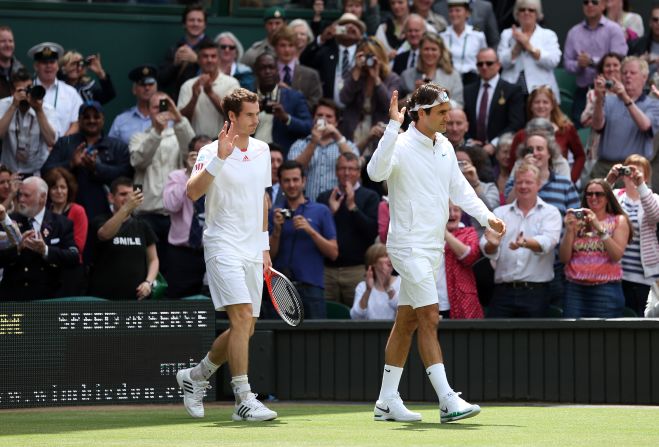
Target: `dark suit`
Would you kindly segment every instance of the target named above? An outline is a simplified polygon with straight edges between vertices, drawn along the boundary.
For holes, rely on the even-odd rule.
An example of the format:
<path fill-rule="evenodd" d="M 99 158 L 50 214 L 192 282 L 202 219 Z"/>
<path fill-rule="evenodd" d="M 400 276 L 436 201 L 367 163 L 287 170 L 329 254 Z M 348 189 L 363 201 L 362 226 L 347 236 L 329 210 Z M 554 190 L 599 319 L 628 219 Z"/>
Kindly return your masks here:
<path fill-rule="evenodd" d="M 18 301 L 54 297 L 60 286 L 62 268 L 74 266 L 79 263 L 79 254 L 73 238 L 73 223 L 65 217 L 46 210 L 41 227 L 41 236 L 48 247 L 48 253 L 46 259 L 34 251 L 23 249 L 19 254 L 16 245 L 0 250 L 0 267 L 4 268 L 3 280 L 0 284 L 0 301 Z M 12 219 L 17 222 L 19 228 L 22 233 L 31 229 L 28 219 L 20 214 L 11 214 Z"/>
<path fill-rule="evenodd" d="M 399 75 L 408 68 L 409 59 L 411 54 L 411 50 L 409 50 L 395 56 L 393 63 L 393 67 L 392 69 L 395 73 Z"/>
<path fill-rule="evenodd" d="M 303 95 L 296 90 L 280 87 L 279 100 L 284 109 L 291 117 L 290 126 L 275 117 L 273 120 L 272 137 L 272 141 L 280 145 L 283 150 L 284 159 L 286 159 L 289 148 L 297 139 L 302 138 L 310 133 L 312 125 L 312 117 Z"/>
<path fill-rule="evenodd" d="M 291 87 L 296 90 L 300 91 L 306 99 L 309 108 L 311 111 L 323 94 L 320 77 L 316 70 L 299 64 L 296 64 L 294 71 Z"/>
<path fill-rule="evenodd" d="M 515 132 L 523 127 L 526 121 L 525 117 L 524 96 L 522 89 L 517 85 L 511 84 L 499 78 L 497 85 L 493 92 L 490 87 L 491 101 L 488 113 L 487 132 L 488 141 L 492 141 L 497 137 L 506 132 Z M 477 122 L 478 112 L 476 107 L 480 86 L 480 81 L 465 86 L 464 91 L 464 110 L 469 122 L 469 126 L 468 137 L 477 139 Z"/>
<path fill-rule="evenodd" d="M 483 32 L 486 36 L 488 46 L 496 49 L 500 39 L 500 35 L 496 17 L 492 5 L 489 1 L 479 0 L 473 0 L 470 4 L 470 16 L 468 21 L 474 28 Z M 448 5 L 447 0 L 435 0 L 432 10 L 448 19 Z"/>
<path fill-rule="evenodd" d="M 339 47 L 335 40 L 331 39 L 320 46 L 315 40 L 305 48 L 299 59 L 301 64 L 316 70 L 319 74 L 322 85 L 323 97 L 333 99 L 334 97 L 334 91 L 336 67 L 339 62 Z"/>

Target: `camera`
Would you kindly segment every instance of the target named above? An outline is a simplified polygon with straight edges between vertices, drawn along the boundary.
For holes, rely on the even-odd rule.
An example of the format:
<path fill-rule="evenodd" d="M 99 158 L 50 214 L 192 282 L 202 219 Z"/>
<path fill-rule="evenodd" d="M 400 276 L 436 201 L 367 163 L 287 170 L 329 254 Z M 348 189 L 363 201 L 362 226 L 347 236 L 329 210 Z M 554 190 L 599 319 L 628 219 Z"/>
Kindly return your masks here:
<path fill-rule="evenodd" d="M 533 154 L 534 150 L 534 149 L 530 147 L 526 147 L 521 150 L 521 156 L 524 157 L 527 155 L 532 154 Z"/>
<path fill-rule="evenodd" d="M 168 111 L 168 103 L 167 99 L 163 98 L 159 100 L 159 112 L 164 112 Z"/>
<path fill-rule="evenodd" d="M 263 111 L 268 114 L 273 114 L 273 101 L 267 99 L 263 101 L 262 106 Z"/>
<path fill-rule="evenodd" d="M 293 213 L 290 209 L 282 208 L 284 209 L 280 209 L 280 212 L 286 221 L 292 219 L 293 215 Z"/>
<path fill-rule="evenodd" d="M 39 85 L 34 85 L 26 87 L 25 91 L 27 95 L 29 95 L 32 99 L 36 100 L 40 100 L 44 98 L 46 93 L 45 89 L 43 86 Z"/>
<path fill-rule="evenodd" d="M 84 151 L 86 155 L 92 155 L 92 154 L 94 150 L 94 146 L 92 145 L 90 145 L 86 147 Z"/>
<path fill-rule="evenodd" d="M 574 211 L 574 215 L 576 219 L 581 220 L 583 220 L 585 217 L 585 213 L 583 209 L 578 209 Z"/>
<path fill-rule="evenodd" d="M 323 118 L 319 118 L 316 122 L 316 126 L 318 130 L 324 130 L 326 127 L 326 120 Z"/>
<path fill-rule="evenodd" d="M 346 34 L 347 30 L 346 26 L 344 25 L 336 25 L 334 34 L 337 35 L 341 35 Z"/>
<path fill-rule="evenodd" d="M 142 190 L 142 184 L 134 184 L 133 187 L 133 191 L 136 192 L 141 192 Z"/>
<path fill-rule="evenodd" d="M 373 67 L 375 64 L 375 57 L 371 54 L 369 54 L 365 56 L 365 65 L 368 67 Z"/>
<path fill-rule="evenodd" d="M 458 160 L 457 162 L 459 167 L 462 172 L 464 172 L 464 171 L 467 166 L 467 162 L 464 160 Z"/>
<path fill-rule="evenodd" d="M 609 90 L 613 88 L 614 84 L 615 83 L 611 80 L 606 80 L 605 83 L 605 88 Z"/>
<path fill-rule="evenodd" d="M 621 166 L 618 170 L 619 175 L 624 176 L 631 176 L 632 174 L 632 168 L 629 166 Z"/>
<path fill-rule="evenodd" d="M 425 83 L 429 83 L 432 82 L 432 79 L 426 76 L 426 77 L 423 78 L 423 82 Z"/>

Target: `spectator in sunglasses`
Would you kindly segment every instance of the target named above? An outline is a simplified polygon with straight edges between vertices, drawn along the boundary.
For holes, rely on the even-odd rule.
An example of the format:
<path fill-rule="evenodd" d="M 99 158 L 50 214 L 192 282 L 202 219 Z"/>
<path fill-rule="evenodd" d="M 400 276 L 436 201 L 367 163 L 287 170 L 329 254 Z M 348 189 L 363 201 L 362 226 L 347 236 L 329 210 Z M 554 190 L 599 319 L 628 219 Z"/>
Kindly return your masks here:
<path fill-rule="evenodd" d="M 628 217 L 620 205 L 608 183 L 603 179 L 593 179 L 586 185 L 580 209 L 569 209 L 564 220 L 565 230 L 559 249 L 560 259 L 565 265 L 565 274 L 566 278 L 563 317 L 568 318 L 615 318 L 622 317 L 625 300 L 621 283 L 623 273 L 621 260 L 628 244 L 633 236 L 633 231 Z"/>
<path fill-rule="evenodd" d="M 241 59 L 244 53 L 244 49 L 241 43 L 233 33 L 226 31 L 219 34 L 215 37 L 214 42 L 218 45 L 219 51 L 219 59 L 221 72 L 227 75 L 232 76 L 237 79 L 241 87 L 254 92 L 255 91 L 253 70 L 250 67 L 238 61 Z"/>

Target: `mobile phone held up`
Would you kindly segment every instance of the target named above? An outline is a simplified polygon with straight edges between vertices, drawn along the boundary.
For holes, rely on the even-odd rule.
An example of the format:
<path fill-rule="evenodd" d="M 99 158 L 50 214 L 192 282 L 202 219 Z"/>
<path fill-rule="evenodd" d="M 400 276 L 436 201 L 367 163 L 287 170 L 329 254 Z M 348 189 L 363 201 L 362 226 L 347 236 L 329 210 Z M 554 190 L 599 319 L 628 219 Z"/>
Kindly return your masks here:
<path fill-rule="evenodd" d="M 168 103 L 167 99 L 163 99 L 165 98 L 159 100 L 159 112 L 164 112 L 168 111 Z"/>
<path fill-rule="evenodd" d="M 133 187 L 133 191 L 136 192 L 142 192 L 142 184 L 134 184 Z"/>

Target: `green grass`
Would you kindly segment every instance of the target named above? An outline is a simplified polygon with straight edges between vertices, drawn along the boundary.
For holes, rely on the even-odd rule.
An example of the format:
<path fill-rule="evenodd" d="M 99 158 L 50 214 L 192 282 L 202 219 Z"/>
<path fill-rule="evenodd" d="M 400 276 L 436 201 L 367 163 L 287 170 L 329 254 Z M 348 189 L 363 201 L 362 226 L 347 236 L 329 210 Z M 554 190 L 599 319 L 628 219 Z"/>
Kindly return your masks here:
<path fill-rule="evenodd" d="M 474 418 L 449 424 L 438 424 L 439 412 L 435 405 L 413 404 L 409 408 L 422 413 L 424 421 L 419 423 L 372 422 L 372 404 L 355 404 L 281 403 L 270 405 L 280 414 L 277 420 L 264 423 L 237 423 L 231 421 L 232 406 L 211 403 L 206 406 L 206 418 L 199 420 L 189 418 L 181 406 L 99 407 L 0 411 L 0 446 L 23 447 L 103 446 L 140 447 L 264 446 L 268 447 L 327 446 L 393 446 L 398 447 L 421 446 L 633 446 L 659 446 L 659 407 L 531 406 L 484 406 L 481 414 Z"/>

